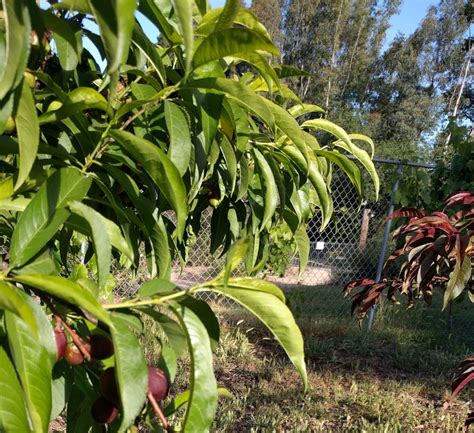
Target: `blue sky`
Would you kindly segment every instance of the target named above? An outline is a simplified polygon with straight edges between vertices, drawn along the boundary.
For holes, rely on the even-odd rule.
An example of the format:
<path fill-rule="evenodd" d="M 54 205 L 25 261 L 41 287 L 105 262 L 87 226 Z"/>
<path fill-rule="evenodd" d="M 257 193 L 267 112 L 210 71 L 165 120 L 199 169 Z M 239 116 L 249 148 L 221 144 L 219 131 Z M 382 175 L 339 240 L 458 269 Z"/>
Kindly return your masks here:
<path fill-rule="evenodd" d="M 391 22 L 391 26 L 387 33 L 387 37 L 386 44 L 390 42 L 398 32 L 408 35 L 414 31 L 426 13 L 427 9 L 432 5 L 439 3 L 434 0 L 403 0 L 399 15 L 397 15 L 392 17 Z M 224 6 L 225 0 L 210 0 L 212 7 Z M 247 3 L 250 3 L 250 0 L 246 0 Z"/>

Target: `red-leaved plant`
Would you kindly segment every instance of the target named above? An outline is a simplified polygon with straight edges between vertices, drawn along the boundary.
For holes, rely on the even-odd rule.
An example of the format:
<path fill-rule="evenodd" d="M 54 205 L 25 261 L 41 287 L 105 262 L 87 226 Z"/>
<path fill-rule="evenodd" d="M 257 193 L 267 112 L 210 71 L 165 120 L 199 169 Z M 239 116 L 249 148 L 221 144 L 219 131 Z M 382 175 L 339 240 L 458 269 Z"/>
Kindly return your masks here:
<path fill-rule="evenodd" d="M 422 210 L 411 208 L 400 208 L 387 218 L 403 218 L 407 220 L 393 232 L 393 238 L 398 245 L 385 262 L 384 269 L 398 260 L 402 262 L 398 276 L 394 278 L 387 277 L 379 282 L 369 279 L 350 281 L 344 288 L 345 297 L 358 288 L 357 293 L 352 293 L 352 314 L 357 310 L 360 324 L 365 317 L 370 308 L 381 299 L 383 292 L 387 290 L 387 298 L 394 303 L 398 303 L 396 296 L 398 292 L 408 297 L 408 307 L 412 306 L 415 299 L 423 297 L 427 303 L 431 303 L 433 288 L 440 288 L 444 290 L 444 300 L 443 309 L 452 301 L 466 292 L 470 299 L 474 303 L 474 290 L 472 278 L 472 264 L 474 256 L 474 192 L 458 192 L 447 198 L 442 212 L 436 211 L 428 215 Z M 452 385 L 451 401 L 474 377 L 474 357 L 469 357 L 460 365 L 458 374 Z M 474 411 L 465 421 L 466 428 L 474 422 Z"/>

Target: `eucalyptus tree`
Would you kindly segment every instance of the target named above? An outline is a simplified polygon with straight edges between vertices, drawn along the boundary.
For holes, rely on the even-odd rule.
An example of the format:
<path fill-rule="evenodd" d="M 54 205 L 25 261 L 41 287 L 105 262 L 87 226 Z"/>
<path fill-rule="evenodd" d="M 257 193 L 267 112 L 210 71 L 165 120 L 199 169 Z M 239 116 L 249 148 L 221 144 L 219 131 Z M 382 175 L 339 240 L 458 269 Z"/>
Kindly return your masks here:
<path fill-rule="evenodd" d="M 295 236 L 303 267 L 310 251 L 305 225 L 313 212 L 321 213 L 322 229 L 329 223 L 333 209 L 330 187 L 333 165 L 341 167 L 362 197 L 363 185 L 360 166 L 369 173 L 378 190 L 378 178 L 368 152 L 355 144 L 368 137 L 350 135 L 326 118 L 300 122 L 301 115 L 321 109 L 304 103 L 278 78 L 296 73 L 292 68 L 270 65 L 270 59 L 280 54 L 263 25 L 236 0 L 229 0 L 223 8 L 210 10 L 205 0 L 66 0 L 41 8 L 32 0 L 3 0 L 0 27 L 0 233 L 2 238 L 0 288 L 0 430 L 10 432 L 47 432 L 49 422 L 62 412 L 70 432 L 135 430 L 143 422 L 156 431 L 170 429 L 168 417 L 185 405 L 184 415 L 172 418 L 183 431 L 209 431 L 215 412 L 218 394 L 226 391 L 217 385 L 212 366 L 212 351 L 219 342 L 219 325 L 210 307 L 192 295 L 205 291 L 229 297 L 255 314 L 272 332 L 307 385 L 302 336 L 279 288 L 254 276 L 267 260 L 269 229 L 284 221 Z M 227 254 L 226 265 L 215 279 L 182 291 L 169 280 L 175 258 L 185 267 L 188 253 L 199 230 L 203 210 L 212 208 L 212 237 L 210 253 Z M 116 299 L 110 291 L 110 269 L 113 260 L 133 274 L 145 256 L 149 278 L 131 298 Z M 183 394 L 167 396 L 177 371 L 177 360 L 185 356 L 189 363 L 189 387 Z M 140 341 L 152 320 L 161 356 L 148 367 Z M 159 44 L 150 38 L 141 23 L 143 18 L 160 33 Z M 323 147 L 317 139 L 321 131 L 335 138 Z M 248 277 L 236 277 L 234 271 L 243 260 Z M 236 72 L 241 62 L 252 67 L 242 77 Z M 91 52 L 103 58 L 105 67 L 101 69 Z"/>

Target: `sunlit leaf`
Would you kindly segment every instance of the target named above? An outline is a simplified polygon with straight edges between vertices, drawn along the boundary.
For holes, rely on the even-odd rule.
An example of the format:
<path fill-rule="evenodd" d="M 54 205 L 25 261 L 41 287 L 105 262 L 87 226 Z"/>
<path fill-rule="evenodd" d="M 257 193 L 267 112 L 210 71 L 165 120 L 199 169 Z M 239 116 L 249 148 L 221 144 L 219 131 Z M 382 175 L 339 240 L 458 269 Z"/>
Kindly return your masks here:
<path fill-rule="evenodd" d="M 31 431 L 29 425 L 28 416 L 25 407 L 24 394 L 14 368 L 4 349 L 0 345 L 0 385 L 2 388 L 0 395 L 0 431 L 11 433 L 27 433 Z"/>

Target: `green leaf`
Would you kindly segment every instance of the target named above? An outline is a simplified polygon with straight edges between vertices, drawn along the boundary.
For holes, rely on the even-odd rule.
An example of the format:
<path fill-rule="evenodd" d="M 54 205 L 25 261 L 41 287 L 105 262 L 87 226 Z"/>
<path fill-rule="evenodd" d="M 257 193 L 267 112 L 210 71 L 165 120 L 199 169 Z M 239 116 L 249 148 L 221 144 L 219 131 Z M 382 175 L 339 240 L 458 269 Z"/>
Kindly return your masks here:
<path fill-rule="evenodd" d="M 183 432 L 204 432 L 209 431 L 214 418 L 217 405 L 217 385 L 213 370 L 213 363 L 211 345 L 207 331 L 200 319 L 193 311 L 184 305 L 177 305 L 172 307 L 185 332 L 188 343 L 191 367 L 190 378 L 190 395 L 187 409 L 183 423 Z"/>
<path fill-rule="evenodd" d="M 225 160 L 227 169 L 226 171 L 229 178 L 229 182 L 230 184 L 227 189 L 229 196 L 232 196 L 233 192 L 234 192 L 237 179 L 237 167 L 236 152 L 234 149 L 227 136 L 223 135 L 220 144 L 220 148 Z"/>
<path fill-rule="evenodd" d="M 108 165 L 106 168 L 119 183 L 133 203 L 144 223 L 143 229 L 149 238 L 153 249 L 153 254 L 155 262 L 159 269 L 159 277 L 168 279 L 171 272 L 171 256 L 168 239 L 168 233 L 161 215 L 157 216 L 153 215 L 154 206 L 152 202 L 144 197 L 134 180 L 127 174 L 116 168 Z M 152 279 L 156 275 L 152 273 Z"/>
<path fill-rule="evenodd" d="M 164 333 L 166 337 L 167 341 L 173 350 L 174 350 L 177 358 L 183 353 L 186 348 L 187 342 L 186 337 L 182 328 L 177 322 L 166 315 L 159 312 L 151 307 L 141 307 L 137 309 L 152 318 L 160 327 Z"/>
<path fill-rule="evenodd" d="M 148 383 L 148 369 L 140 342 L 128 326 L 128 321 L 119 313 L 113 313 L 111 317 L 114 328 L 111 333 L 114 345 L 115 363 L 115 373 L 118 384 L 121 403 L 121 419 L 119 432 L 125 432 L 139 414 L 145 402 Z"/>
<path fill-rule="evenodd" d="M 349 136 L 351 139 L 352 140 L 358 140 L 366 142 L 368 144 L 369 144 L 371 151 L 371 157 L 373 160 L 375 149 L 375 145 L 372 139 L 369 137 L 365 135 L 361 134 L 349 134 Z"/>
<path fill-rule="evenodd" d="M 217 130 L 222 109 L 223 96 L 210 93 L 198 93 L 196 102 L 199 106 L 200 112 L 200 117 L 204 139 L 204 144 L 205 154 L 207 155 L 216 135 Z"/>
<path fill-rule="evenodd" d="M 180 305 L 184 305 L 195 313 L 205 327 L 208 335 L 210 339 L 211 349 L 214 350 L 218 346 L 219 342 L 220 334 L 220 330 L 219 323 L 214 313 L 208 303 L 199 299 L 194 298 L 189 296 L 187 296 L 182 299 L 179 302 Z"/>
<path fill-rule="evenodd" d="M 178 239 L 182 240 L 186 226 L 187 214 L 187 199 L 185 186 L 178 170 L 165 153 L 158 147 L 146 140 L 135 136 L 129 132 L 118 130 L 111 130 L 110 135 L 136 160 L 141 163 L 158 187 L 176 213 L 177 221 L 177 231 Z"/>
<path fill-rule="evenodd" d="M 232 26 L 239 10 L 240 9 L 240 5 L 238 0 L 227 0 L 224 6 L 214 29 L 214 32 L 218 32 L 222 30 L 226 29 Z"/>
<path fill-rule="evenodd" d="M 137 5 L 137 0 L 89 0 L 89 4 L 99 26 L 101 38 L 102 38 L 107 56 L 108 64 L 108 73 L 111 74 L 118 70 L 121 64 L 126 58 L 135 22 L 134 15 Z"/>
<path fill-rule="evenodd" d="M 258 116 L 261 120 L 267 124 L 270 129 L 274 129 L 275 118 L 267 106 L 264 99 L 251 90 L 244 84 L 233 80 L 222 78 L 206 78 L 202 79 L 189 81 L 184 87 L 192 88 L 205 89 L 216 92 L 223 93 L 228 97 L 234 100 L 250 112 Z"/>
<path fill-rule="evenodd" d="M 449 305 L 449 302 L 457 298 L 466 288 L 468 282 L 471 277 L 472 270 L 470 256 L 466 254 L 461 264 L 457 259 L 453 271 L 449 275 L 449 280 L 445 292 L 444 297 L 443 310 Z"/>
<path fill-rule="evenodd" d="M 318 204 L 321 210 L 322 217 L 321 228 L 321 232 L 328 225 L 333 213 L 333 201 L 328 189 L 328 185 L 321 173 L 318 167 L 318 162 L 314 155 L 310 153 L 309 157 L 308 172 L 308 176 L 316 192 L 319 202 Z M 302 203 L 308 205 L 310 203 Z"/>
<path fill-rule="evenodd" d="M 210 290 L 221 294 L 237 302 L 247 309 L 266 325 L 286 352 L 299 373 L 303 381 L 305 389 L 307 388 L 307 377 L 306 368 L 304 360 L 304 345 L 302 336 L 291 312 L 281 300 L 272 293 L 269 293 L 268 286 L 265 286 L 265 291 L 259 290 L 262 285 L 261 280 L 255 279 L 237 280 L 237 285 L 234 287 L 234 280 L 230 279 L 226 288 L 221 282 L 221 286 L 216 285 L 202 290 Z M 242 288 L 243 281 L 249 289 Z M 280 290 L 276 287 L 275 291 Z M 267 282 L 266 285 L 272 284 Z"/>
<path fill-rule="evenodd" d="M 302 124 L 303 128 L 309 128 L 317 130 L 320 129 L 330 133 L 340 139 L 334 142 L 335 147 L 336 146 L 344 149 L 358 159 L 365 168 L 371 177 L 374 184 L 376 195 L 376 199 L 378 199 L 378 194 L 380 186 L 380 182 L 374 165 L 368 153 L 364 150 L 358 147 L 353 144 L 349 135 L 339 126 L 325 119 L 313 119 L 307 121 Z"/>
<path fill-rule="evenodd" d="M 279 194 L 278 193 L 278 189 L 270 166 L 263 155 L 258 150 L 254 149 L 255 162 L 258 166 L 263 185 L 261 186 L 264 190 L 264 212 L 261 224 L 262 228 L 266 227 L 275 213 L 278 203 Z"/>
<path fill-rule="evenodd" d="M 38 335 L 38 326 L 36 321 L 34 312 L 28 303 L 25 303 L 25 295 L 16 287 L 9 283 L 0 281 L 0 309 L 7 310 L 15 314 L 23 319 L 35 337 Z"/>
<path fill-rule="evenodd" d="M 107 276 L 109 273 L 111 261 L 111 244 L 106 224 L 101 214 L 89 207 L 78 201 L 74 201 L 69 204 L 69 208 L 73 213 L 77 214 L 86 220 L 90 228 L 96 257 L 98 276 L 98 281 L 99 289 L 103 290 L 106 284 Z"/>
<path fill-rule="evenodd" d="M 53 368 L 52 395 L 52 409 L 50 419 L 53 420 L 57 418 L 63 411 L 69 399 L 72 387 L 70 385 L 73 380 L 73 369 L 66 363 L 57 363 Z"/>
<path fill-rule="evenodd" d="M 146 57 L 157 73 L 158 76 L 162 85 L 166 85 L 166 74 L 164 66 L 161 58 L 155 45 L 151 43 L 141 28 L 137 23 L 133 33 L 133 38 L 132 42 L 139 48 Z"/>
<path fill-rule="evenodd" d="M 301 103 L 303 104 L 296 104 L 287 110 L 294 118 L 297 118 L 306 114 L 315 113 L 323 113 L 326 111 L 317 105 L 309 104 Z"/>
<path fill-rule="evenodd" d="M 352 184 L 356 190 L 360 201 L 362 199 L 363 189 L 363 182 L 360 170 L 359 169 L 356 164 L 352 161 L 345 155 L 336 150 L 326 151 L 328 150 L 313 150 L 317 156 L 321 156 L 325 158 L 339 166 L 349 178 Z"/>
<path fill-rule="evenodd" d="M 77 170 L 72 168 L 64 168 L 59 170 L 46 180 L 26 208 L 20 217 L 13 233 L 10 250 L 10 263 L 12 267 L 18 267 L 24 264 L 38 252 L 56 233 L 59 228 L 69 216 L 69 211 L 65 208 L 72 200 L 80 200 L 86 195 L 91 183 L 91 178 L 87 178 Z"/>
<path fill-rule="evenodd" d="M 233 271 L 242 263 L 246 256 L 250 243 L 250 236 L 247 236 L 236 241 L 230 248 L 226 256 L 226 260 L 223 273 L 223 277 L 224 285 L 226 285 Z"/>
<path fill-rule="evenodd" d="M 195 0 L 197 6 L 201 15 L 203 16 L 207 13 L 208 7 L 208 0 Z"/>
<path fill-rule="evenodd" d="M 58 51 L 59 61 L 63 69 L 67 71 L 72 71 L 77 67 L 80 57 L 80 49 L 78 49 L 78 41 L 75 34 L 72 30 L 68 21 L 59 18 L 49 11 L 43 11 L 42 16 L 43 19 L 47 28 L 53 32 L 56 45 Z"/>
<path fill-rule="evenodd" d="M 110 317 L 96 298 L 86 289 L 74 282 L 65 278 L 59 276 L 45 275 L 22 275 L 11 278 L 10 280 L 31 286 L 79 307 L 82 308 L 106 324 L 111 325 Z"/>
<path fill-rule="evenodd" d="M 0 101 L 0 136 L 4 133 L 7 126 L 7 123 L 11 122 L 10 116 L 11 116 L 13 109 L 15 97 L 16 96 L 15 92 L 11 92 L 3 101 Z"/>
<path fill-rule="evenodd" d="M 173 7 L 175 11 L 183 41 L 185 52 L 185 66 L 186 76 L 190 73 L 191 67 L 193 48 L 194 43 L 193 28 L 193 0 L 171 0 Z"/>
<path fill-rule="evenodd" d="M 232 57 L 229 57 L 229 59 L 233 59 L 233 57 L 244 61 L 257 70 L 261 75 L 265 81 L 269 90 L 273 91 L 274 86 L 281 89 L 281 83 L 273 68 L 270 65 L 263 55 L 262 55 L 257 52 L 245 52 L 243 53 L 239 53 Z"/>
<path fill-rule="evenodd" d="M 28 274 L 47 274 L 54 275 L 60 272 L 59 266 L 56 259 L 49 248 L 34 258 L 25 265 L 20 268 L 15 269 L 15 274 L 19 275 Z"/>
<path fill-rule="evenodd" d="M 108 104 L 106 99 L 98 92 L 91 88 L 83 87 L 79 87 L 64 96 L 64 104 L 59 108 L 55 110 L 47 111 L 40 116 L 39 121 L 40 125 L 53 122 L 56 122 L 72 116 L 85 110 L 95 109 L 103 111 L 107 111 Z"/>
<path fill-rule="evenodd" d="M 25 80 L 23 82 L 17 111 L 14 117 L 16 123 L 20 156 L 19 161 L 19 171 L 15 186 L 15 191 L 23 184 L 28 176 L 35 161 L 39 144 L 39 135 L 40 135 L 38 119 L 36 114 L 36 110 L 32 92 Z"/>
<path fill-rule="evenodd" d="M 262 51 L 279 56 L 280 54 L 279 50 L 275 47 L 271 41 L 264 38 L 257 33 L 245 28 L 231 28 L 211 33 L 206 39 L 204 39 L 200 44 L 195 51 L 193 59 L 193 64 L 195 68 L 215 60 L 228 56 L 238 55 L 240 53 L 246 53 L 256 51 Z"/>
<path fill-rule="evenodd" d="M 176 412 L 180 408 L 185 405 L 188 401 L 190 396 L 190 391 L 186 390 L 173 399 L 165 408 L 163 412 L 164 416 L 169 416 Z M 232 398 L 233 394 L 225 387 L 219 386 L 217 392 L 219 397 Z"/>
<path fill-rule="evenodd" d="M 282 290 L 276 285 L 270 282 L 264 280 L 252 278 L 244 277 L 237 277 L 229 280 L 228 285 L 230 284 L 233 289 L 252 290 L 267 293 L 279 299 L 282 303 L 286 304 L 286 299 L 284 294 Z M 212 288 L 217 286 L 218 288 L 223 286 L 223 280 L 218 280 L 207 283 L 206 287 Z"/>
<path fill-rule="evenodd" d="M 265 27 L 252 12 L 244 8 L 240 8 L 234 19 L 234 24 L 236 24 L 247 28 L 257 33 L 265 39 L 270 40 L 272 39 Z M 196 34 L 203 36 L 207 36 L 211 34 L 224 9 L 225 8 L 215 8 L 217 9 L 210 10 L 202 20 L 196 30 Z"/>
<path fill-rule="evenodd" d="M 101 219 L 104 225 L 111 243 L 116 250 L 125 255 L 130 262 L 133 262 L 135 257 L 134 252 L 130 244 L 125 240 L 119 227 L 117 224 L 101 215 Z M 77 215 L 71 215 L 66 222 L 66 225 L 87 236 L 91 236 L 92 234 L 85 220 Z"/>
<path fill-rule="evenodd" d="M 178 44 L 182 43 L 182 37 L 167 20 L 154 0 L 141 0 L 139 3 L 138 9 L 157 27 L 162 35 L 172 44 Z M 207 0 L 202 0 L 206 3 L 207 3 Z"/>
<path fill-rule="evenodd" d="M 32 335 L 31 331 L 27 324 L 16 315 L 7 311 L 5 317 L 9 345 L 13 361 L 21 382 L 34 431 L 47 433 L 52 404 L 51 386 L 52 376 L 52 366 L 47 351 L 40 341 Z"/>
<path fill-rule="evenodd" d="M 169 101 L 164 101 L 164 108 L 166 124 L 170 140 L 168 154 L 170 159 L 174 164 L 182 177 L 187 171 L 191 159 L 192 145 L 190 133 L 190 127 L 185 114 L 179 106 Z"/>
<path fill-rule="evenodd" d="M 275 67 L 275 69 L 280 79 L 292 77 L 299 77 L 302 76 L 309 77 L 313 76 L 309 73 L 293 66 L 287 65 L 279 65 Z"/>
<path fill-rule="evenodd" d="M 56 9 L 61 9 L 75 11 L 85 14 L 89 14 L 93 13 L 88 3 L 88 0 L 63 0 L 62 2 L 55 4 L 53 4 L 53 8 Z"/>
<path fill-rule="evenodd" d="M 170 281 L 165 279 L 158 278 L 156 279 L 148 280 L 141 286 L 138 292 L 138 297 L 152 297 L 156 295 L 163 295 L 173 293 L 176 289 L 176 285 Z"/>
<path fill-rule="evenodd" d="M 23 77 L 24 70 L 26 66 L 30 50 L 30 45 L 31 23 L 28 8 L 29 2 L 25 0 L 2 0 L 3 15 L 5 22 L 6 44 L 6 51 L 0 65 L 0 100 L 3 100 L 7 94 L 19 84 Z"/>
<path fill-rule="evenodd" d="M 310 245 L 310 240 L 307 233 L 306 227 L 305 225 L 301 225 L 295 234 L 295 239 L 299 257 L 299 278 L 302 274 L 307 265 L 309 259 Z"/>
<path fill-rule="evenodd" d="M 0 386 L 2 390 L 0 394 L 0 431 L 11 433 L 26 433 L 31 431 L 25 406 L 24 395 L 19 381 L 14 368 L 4 349 L 0 345 Z"/>

